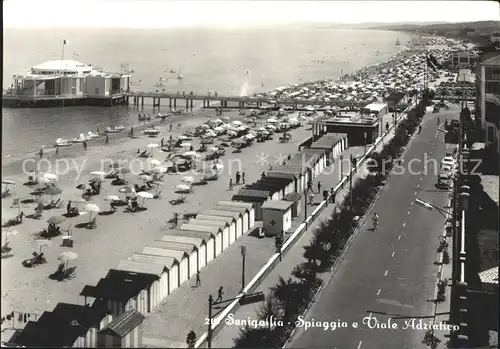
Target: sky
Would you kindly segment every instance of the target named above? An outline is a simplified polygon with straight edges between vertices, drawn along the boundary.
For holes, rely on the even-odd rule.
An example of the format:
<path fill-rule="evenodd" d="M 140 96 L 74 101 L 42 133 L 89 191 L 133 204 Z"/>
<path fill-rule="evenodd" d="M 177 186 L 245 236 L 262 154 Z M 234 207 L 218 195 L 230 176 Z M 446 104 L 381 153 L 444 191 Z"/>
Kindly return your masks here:
<path fill-rule="evenodd" d="M 325 22 L 346 23 L 381 22 L 460 22 L 490 20 L 500 20 L 500 5 L 495 1 L 377 1 L 265 1 L 261 0 L 245 1 L 235 0 L 215 1 L 207 0 L 203 1 L 187 0 L 182 1 L 164 0 L 149 1 L 142 0 L 7 0 L 3 4 L 3 26 L 9 28 L 92 27 L 168 28 L 172 27 L 207 26 L 236 27 L 263 24 L 283 24 L 297 22 L 310 22 L 321 23 Z"/>

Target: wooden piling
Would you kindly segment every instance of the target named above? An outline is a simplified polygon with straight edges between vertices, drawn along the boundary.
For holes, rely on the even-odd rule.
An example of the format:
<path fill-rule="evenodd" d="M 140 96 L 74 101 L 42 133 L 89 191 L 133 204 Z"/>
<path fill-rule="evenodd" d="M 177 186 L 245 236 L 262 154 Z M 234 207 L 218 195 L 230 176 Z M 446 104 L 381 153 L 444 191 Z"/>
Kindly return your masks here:
<path fill-rule="evenodd" d="M 143 110 L 144 106 L 144 97 L 141 97 L 141 107 Z"/>

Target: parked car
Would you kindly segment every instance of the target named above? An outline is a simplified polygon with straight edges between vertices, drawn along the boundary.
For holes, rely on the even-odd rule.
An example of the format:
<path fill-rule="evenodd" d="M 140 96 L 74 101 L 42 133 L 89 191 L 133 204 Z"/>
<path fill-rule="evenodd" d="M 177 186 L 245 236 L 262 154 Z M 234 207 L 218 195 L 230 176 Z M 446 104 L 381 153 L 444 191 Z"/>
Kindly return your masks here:
<path fill-rule="evenodd" d="M 454 158 L 450 156 L 447 156 L 442 159 L 441 164 L 444 165 L 442 166 L 447 165 L 453 168 L 455 166 L 455 162 Z"/>

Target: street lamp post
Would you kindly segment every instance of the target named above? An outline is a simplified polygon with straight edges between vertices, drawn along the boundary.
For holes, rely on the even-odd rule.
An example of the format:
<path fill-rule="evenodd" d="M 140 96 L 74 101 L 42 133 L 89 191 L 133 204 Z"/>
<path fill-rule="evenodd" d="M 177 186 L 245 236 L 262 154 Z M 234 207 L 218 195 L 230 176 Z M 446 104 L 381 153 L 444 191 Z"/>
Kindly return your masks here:
<path fill-rule="evenodd" d="M 241 247 L 242 263 L 242 281 L 241 290 L 243 290 L 245 286 L 245 270 L 246 252 L 246 245 L 243 244 Z"/>
<path fill-rule="evenodd" d="M 340 160 L 340 179 L 342 188 L 344 187 L 343 176 L 343 158 L 344 160 L 342 153 L 339 158 Z"/>
<path fill-rule="evenodd" d="M 366 154 L 367 146 L 367 132 L 365 132 L 364 135 L 364 154 Z"/>

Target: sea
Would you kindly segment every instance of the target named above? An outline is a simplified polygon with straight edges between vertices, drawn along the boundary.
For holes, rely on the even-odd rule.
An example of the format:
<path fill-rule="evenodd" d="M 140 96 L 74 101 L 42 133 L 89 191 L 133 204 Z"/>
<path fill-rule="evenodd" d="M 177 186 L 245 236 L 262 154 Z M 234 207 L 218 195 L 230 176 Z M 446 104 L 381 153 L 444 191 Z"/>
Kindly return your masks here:
<path fill-rule="evenodd" d="M 146 91 L 164 90 L 170 92 L 182 91 L 199 93 L 216 92 L 220 95 L 250 95 L 256 92 L 269 91 L 279 86 L 335 78 L 387 60 L 405 49 L 405 43 L 411 40 L 410 35 L 400 32 L 369 30 L 337 29 L 292 25 L 288 26 L 227 29 L 205 28 L 161 29 L 86 28 L 4 29 L 3 88 L 8 88 L 12 82 L 12 75 L 44 62 L 63 58 L 62 40 L 66 39 L 68 44 L 64 48 L 64 59 L 73 59 L 112 71 L 134 70 L 131 89 Z M 105 128 L 110 125 L 136 125 L 138 110 L 131 107 L 78 107 L 23 109 L 2 108 L 2 159 L 7 162 L 37 151 L 41 145 L 50 147 L 57 138 L 74 138 L 80 134 Z M 145 105 L 144 112 L 153 114 L 152 106 Z M 178 74 L 184 75 L 182 80 L 177 79 Z M 168 112 L 167 106 L 159 111 Z M 399 39 L 401 45 L 394 44 Z"/>

